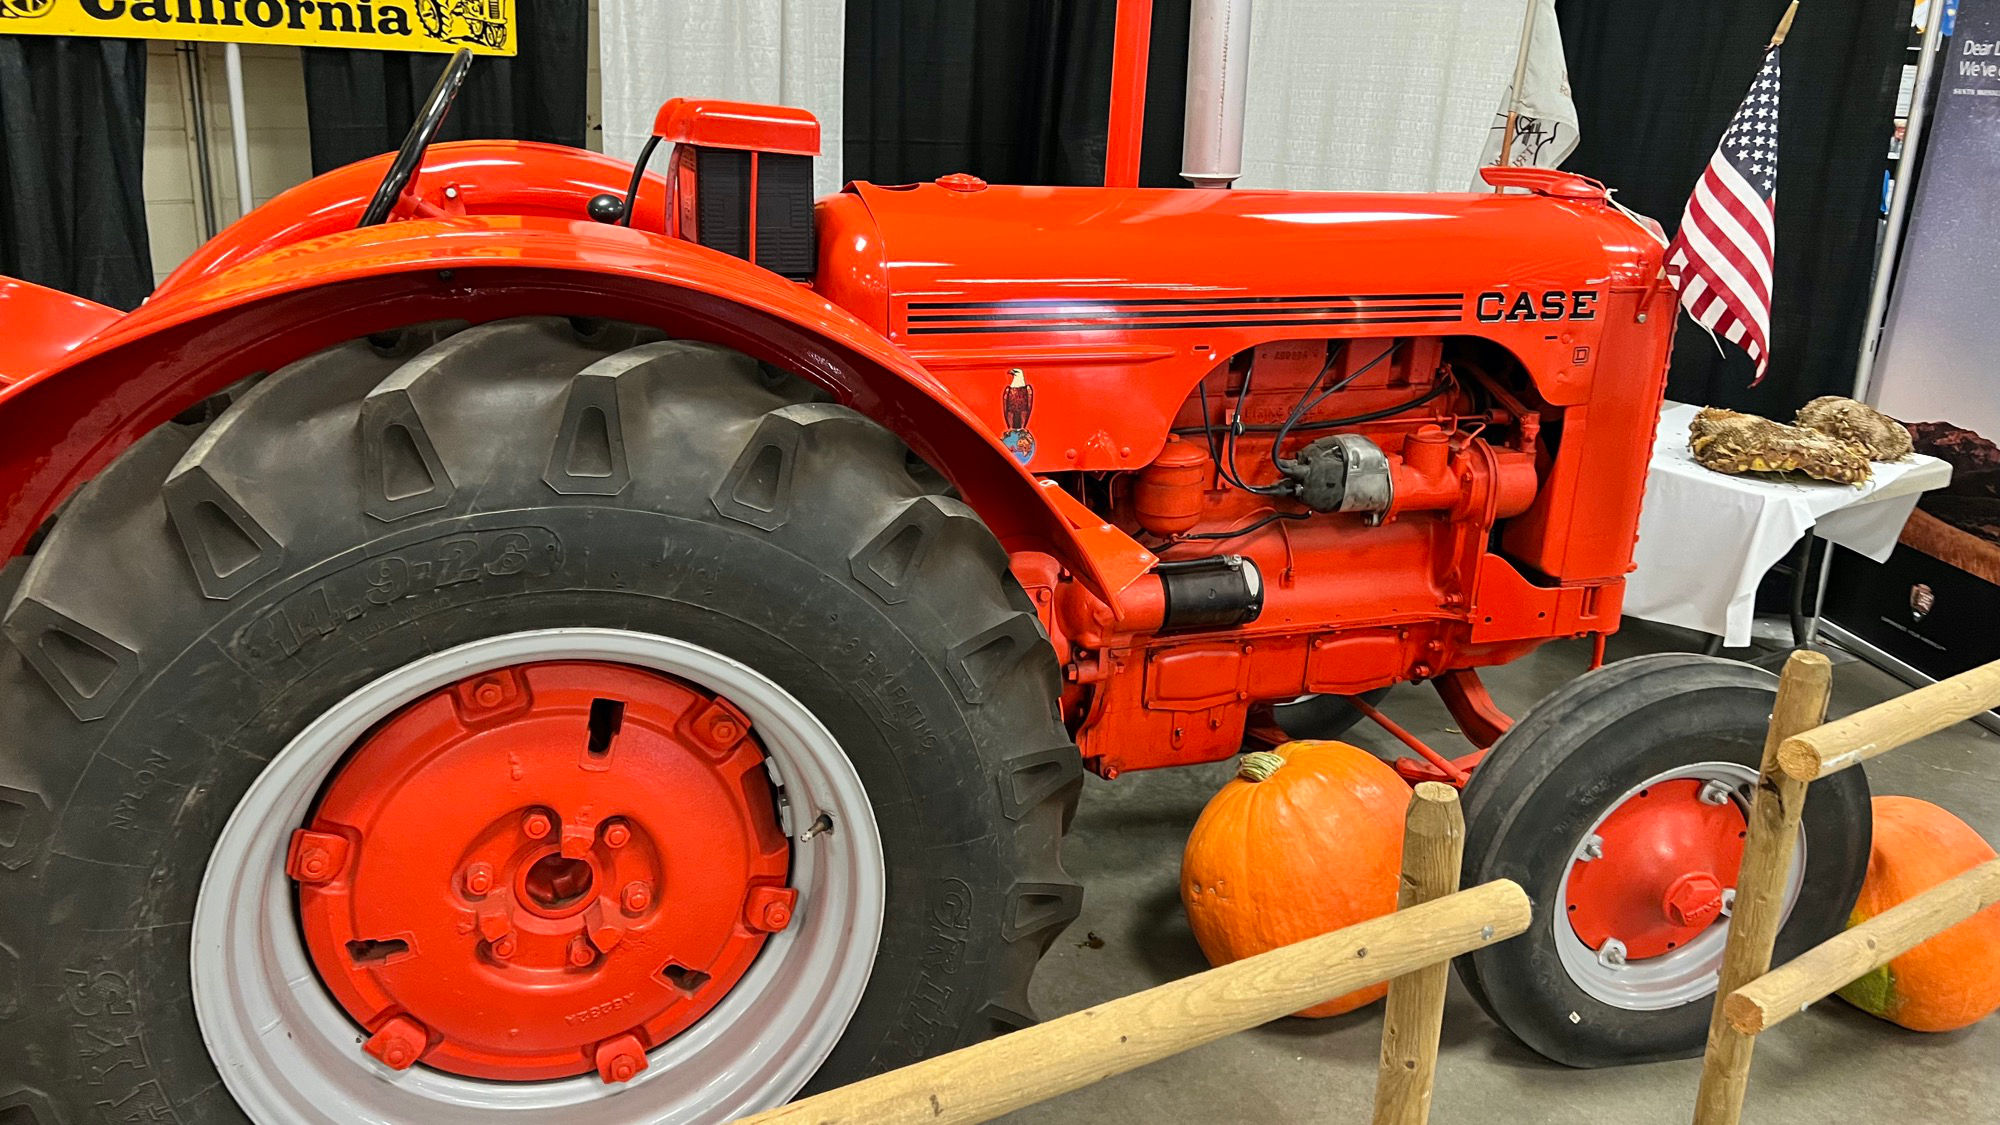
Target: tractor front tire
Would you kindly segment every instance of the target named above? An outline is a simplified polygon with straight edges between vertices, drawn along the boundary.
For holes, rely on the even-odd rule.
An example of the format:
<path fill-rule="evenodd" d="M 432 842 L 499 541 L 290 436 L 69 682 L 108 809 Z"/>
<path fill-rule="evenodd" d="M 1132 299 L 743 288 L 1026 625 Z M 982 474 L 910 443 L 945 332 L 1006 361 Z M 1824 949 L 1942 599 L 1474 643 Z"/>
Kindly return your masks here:
<path fill-rule="evenodd" d="M 720 1120 L 924 1058 L 1026 1023 L 1032 968 L 1081 903 L 1059 860 L 1060 835 L 1081 789 L 1080 762 L 1058 718 L 1054 654 L 993 535 L 892 434 L 792 377 L 736 353 L 619 324 L 534 318 L 427 326 L 344 344 L 237 388 L 214 409 L 150 433 L 75 496 L 34 554 L 0 573 L 0 980 L 0 1117 L 43 1125 L 83 1120 L 485 1122 L 586 1110 L 590 1121 Z M 307 922 L 339 914 L 311 903 L 327 857 L 394 910 L 463 912 L 459 934 L 442 941 L 418 921 L 348 942 L 355 981 L 332 981 Z M 585 975 L 645 956 L 705 1014 L 674 1038 L 621 1040 L 661 981 L 574 1010 L 534 1006 L 537 987 L 586 989 Z M 534 1025 L 409 1007 L 405 1024 L 351 1002 L 400 955 L 469 990 L 461 1006 L 548 1012 Z M 710 975 L 642 939 L 647 918 L 721 910 L 731 962 Z M 740 852 L 798 889 L 820 854 L 844 856 L 783 911 L 781 887 L 752 887 L 750 931 L 715 881 Z M 512 876 L 523 953 L 458 849 L 480 846 L 547 861 Z M 836 945 L 755 1002 L 737 997 L 783 956 L 806 958 L 831 916 L 845 935 L 880 934 L 860 955 Z M 621 698 L 565 711 L 556 684 L 606 668 L 607 696 L 632 683 L 666 709 L 657 723 Z M 436 721 L 428 750 L 448 788 L 378 746 L 402 724 Z M 580 911 L 589 861 L 603 883 L 640 855 L 659 879 Z M 650 760 L 717 783 L 676 800 L 640 802 Z M 532 791 L 558 749 L 581 770 L 560 785 L 596 804 L 578 812 Z M 312 817 L 393 801 L 373 833 L 343 824 L 286 844 Z M 485 802 L 506 812 L 499 844 L 450 837 Z M 848 776 L 864 795 L 833 817 L 789 760 L 833 790 Z M 514 720 L 539 722 L 506 753 L 459 751 Z M 547 965 L 521 966 L 537 933 L 582 927 Z M 628 797 L 591 779 L 617 737 Z M 407 887 L 370 867 L 369 849 L 411 865 Z M 770 760 L 733 742 L 745 715 Z M 531 686 L 549 708 L 502 715 Z M 332 743 L 331 715 L 367 720 Z M 424 883 L 432 859 L 459 875 Z M 336 794 L 338 774 L 375 771 Z"/>
<path fill-rule="evenodd" d="M 1702 1051 L 1728 928 L 1727 915 L 1776 688 L 1775 676 L 1745 663 L 1688 654 L 1656 654 L 1611 664 L 1580 676 L 1538 704 L 1496 742 L 1465 788 L 1465 887 L 1508 878 L 1524 888 L 1535 906 L 1528 932 L 1456 960 L 1460 979 L 1489 1016 L 1542 1056 L 1579 1069 L 1688 1057 Z M 1871 826 L 1867 780 L 1854 768 L 1815 785 L 1805 811 L 1774 964 L 1835 935 L 1844 927 L 1866 872 Z"/>

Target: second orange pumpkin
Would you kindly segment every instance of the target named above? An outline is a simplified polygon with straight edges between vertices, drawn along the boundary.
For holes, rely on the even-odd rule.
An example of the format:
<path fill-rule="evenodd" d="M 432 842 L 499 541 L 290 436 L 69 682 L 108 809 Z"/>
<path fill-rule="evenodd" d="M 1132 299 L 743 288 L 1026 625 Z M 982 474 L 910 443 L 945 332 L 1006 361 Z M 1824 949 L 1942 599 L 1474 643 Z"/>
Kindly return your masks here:
<path fill-rule="evenodd" d="M 1362 749 L 1339 742 L 1294 742 L 1245 757 L 1240 774 L 1213 797 L 1195 824 L 1184 853 L 1180 892 L 1194 934 L 1211 965 L 1221 965 L 1394 911 L 1396 904 L 1408 786 L 1392 768 Z M 1296 1014 L 1322 1018 L 1352 1011 L 1385 995 L 1388 986 L 1380 984 L 1316 1005 Z"/>

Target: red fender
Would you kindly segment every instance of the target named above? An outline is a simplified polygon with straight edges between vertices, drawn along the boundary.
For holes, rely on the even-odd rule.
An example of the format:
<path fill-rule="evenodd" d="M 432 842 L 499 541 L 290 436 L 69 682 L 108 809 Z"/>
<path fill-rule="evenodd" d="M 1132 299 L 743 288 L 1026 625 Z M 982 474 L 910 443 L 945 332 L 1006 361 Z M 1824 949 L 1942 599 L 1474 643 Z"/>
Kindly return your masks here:
<path fill-rule="evenodd" d="M 396 222 L 289 243 L 275 230 L 238 239 L 178 274 L 139 310 L 113 323 L 58 365 L 0 389 L 0 559 L 16 554 L 62 499 L 146 432 L 251 372 L 270 370 L 340 341 L 426 320 L 457 318 L 477 322 L 524 315 L 590 316 L 649 324 L 677 336 L 725 345 L 796 372 L 892 430 L 954 483 L 1010 550 L 1046 550 L 1098 591 L 1118 592 L 1152 562 L 1136 542 L 1100 543 L 1095 517 L 1080 516 L 1023 470 L 945 385 L 879 333 L 815 293 L 738 259 L 644 230 L 536 215 L 478 215 Z M 250 256 L 241 246 L 277 241 L 278 247 Z M 9 366 L 1 341 L 0 370 Z"/>
<path fill-rule="evenodd" d="M 71 352 L 124 315 L 115 309 L 76 296 L 11 278 L 0 277 L 0 324 L 14 329 L 0 346 L 0 388 L 61 363 Z"/>
<path fill-rule="evenodd" d="M 623 197 L 630 184 L 631 164 L 598 153 L 552 144 L 504 141 L 464 141 L 432 145 L 409 191 L 429 207 L 459 215 L 510 215 L 582 220 L 589 198 L 605 192 Z M 394 157 L 384 154 L 335 169 L 286 191 L 235 222 L 191 255 L 163 281 L 155 297 L 288 244 L 353 230 Z M 633 226 L 643 230 L 664 231 L 666 180 L 656 173 L 647 175 L 639 191 Z M 410 207 L 400 204 L 395 214 L 410 218 Z"/>

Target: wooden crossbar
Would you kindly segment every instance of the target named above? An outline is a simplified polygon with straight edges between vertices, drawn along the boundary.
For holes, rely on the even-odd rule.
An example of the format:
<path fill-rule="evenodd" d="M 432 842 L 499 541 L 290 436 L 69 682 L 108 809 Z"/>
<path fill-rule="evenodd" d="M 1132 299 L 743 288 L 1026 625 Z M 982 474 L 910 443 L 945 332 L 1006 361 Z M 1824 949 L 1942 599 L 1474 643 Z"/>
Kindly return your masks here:
<path fill-rule="evenodd" d="M 2000 902 L 2000 859 L 1983 864 L 1815 947 L 1775 971 L 1769 965 L 1785 883 L 1809 784 L 2000 705 L 2000 660 L 1904 694 L 1833 722 L 1823 722 L 1831 667 L 1822 655 L 1794 652 L 1782 672 L 1737 884 L 1737 899 L 1714 1005 L 1694 1119 L 1696 1125 L 1736 1125 L 1740 1120 L 1755 1036 L 1979 911 Z"/>
<path fill-rule="evenodd" d="M 1840 934 L 1729 994 L 1724 1005 L 1730 1024 L 1747 1035 L 1765 1031 L 1848 984 L 1876 970 L 1939 933 L 2000 902 L 2000 858 L 1979 865 Z"/>
<path fill-rule="evenodd" d="M 1787 738 L 1780 750 L 1780 761 L 1787 774 L 1801 781 L 1810 781 L 1850 767 L 2000 705 L 2000 661 L 1996 661 L 1891 699 L 1848 716 Z"/>
<path fill-rule="evenodd" d="M 1517 935 L 1530 925 L 1531 903 L 1517 883 L 1500 880 L 1174 981 L 743 1119 L 747 1124 L 812 1123 L 819 1125 L 956 1125 L 984 1121 L 1361 988 Z"/>

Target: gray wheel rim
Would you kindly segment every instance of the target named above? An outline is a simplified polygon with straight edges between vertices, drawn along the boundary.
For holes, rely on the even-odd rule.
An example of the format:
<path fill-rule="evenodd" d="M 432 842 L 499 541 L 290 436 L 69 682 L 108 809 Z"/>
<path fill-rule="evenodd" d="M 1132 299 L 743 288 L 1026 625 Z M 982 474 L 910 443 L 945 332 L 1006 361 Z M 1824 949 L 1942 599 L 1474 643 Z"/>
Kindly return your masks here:
<path fill-rule="evenodd" d="M 1585 841 L 1595 836 L 1608 817 L 1641 790 L 1675 780 L 1719 781 L 1731 787 L 1731 799 L 1748 818 L 1750 797 L 1758 777 L 1757 770 L 1735 762 L 1715 761 L 1696 763 L 1665 771 L 1631 787 L 1610 804 L 1571 848 L 1558 889 L 1552 926 L 1560 962 L 1571 980 L 1591 997 L 1617 1008 L 1635 1011 L 1664 1010 L 1703 1000 L 1714 995 L 1729 927 L 1726 919 L 1716 921 L 1693 940 L 1662 955 L 1628 963 L 1615 968 L 1601 962 L 1598 955 L 1576 935 L 1561 904 L 1568 902 L 1569 873 L 1582 856 Z M 1802 830 L 1783 898 L 1782 918 L 1788 918 L 1802 888 L 1805 865 L 1805 842 Z"/>
<path fill-rule="evenodd" d="M 264 1123 L 402 1121 L 455 1125 L 514 1117 L 591 1125 L 719 1121 L 778 1105 L 797 1093 L 832 1051 L 858 1007 L 880 943 L 886 884 L 879 832 L 862 782 L 836 740 L 803 704 L 755 669 L 710 650 L 678 640 L 619 630 L 558 628 L 493 637 L 424 657 L 361 688 L 315 720 L 274 757 L 244 796 L 218 839 L 199 893 L 192 931 L 192 996 L 205 1043 L 229 1091 L 251 1119 Z M 360 1051 L 365 1034 L 335 1003 L 317 979 L 293 914 L 293 888 L 282 870 L 287 841 L 345 751 L 375 723 L 423 695 L 476 673 L 517 663 L 566 659 L 614 661 L 682 677 L 725 695 L 755 723 L 784 798 L 785 831 L 794 841 L 792 881 L 800 896 L 793 924 L 769 940 L 747 974 L 709 1015 L 648 1055 L 648 1067 L 628 1083 L 607 1086 L 594 1075 L 537 1083 L 492 1083 L 418 1067 L 394 1072 Z M 801 841 L 823 813 L 835 827 Z"/>

